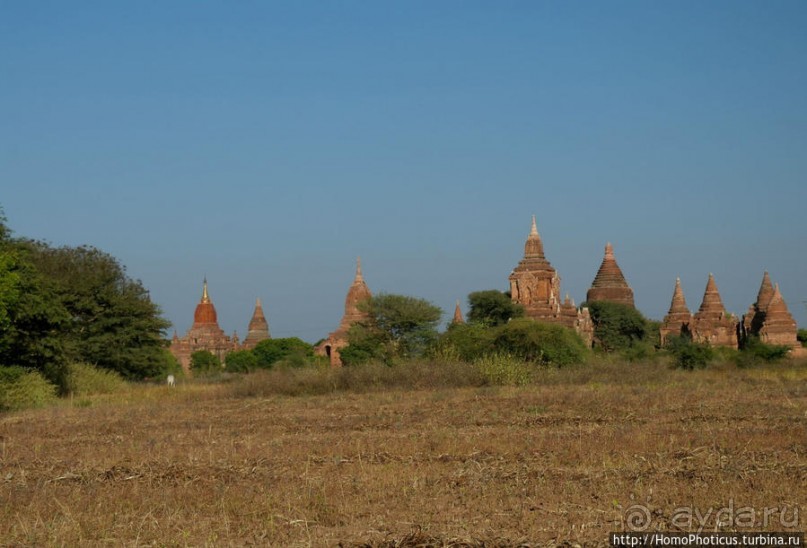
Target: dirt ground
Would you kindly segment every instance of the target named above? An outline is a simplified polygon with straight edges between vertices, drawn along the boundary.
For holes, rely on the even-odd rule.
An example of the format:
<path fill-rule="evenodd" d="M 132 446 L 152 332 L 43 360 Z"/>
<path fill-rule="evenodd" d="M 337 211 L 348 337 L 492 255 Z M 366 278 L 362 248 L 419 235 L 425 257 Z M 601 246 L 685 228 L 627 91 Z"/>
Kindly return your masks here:
<path fill-rule="evenodd" d="M 0 545 L 229 546 L 254 545 L 298 546 L 369 545 L 514 545 L 607 545 L 608 532 L 631 530 L 805 530 L 807 511 L 807 368 L 724 369 L 684 372 L 660 367 L 625 365 L 619 368 L 547 372 L 529 386 L 356 393 L 299 397 L 239 398 L 226 385 L 137 388 L 124 398 L 68 402 L 53 408 L 0 416 Z"/>

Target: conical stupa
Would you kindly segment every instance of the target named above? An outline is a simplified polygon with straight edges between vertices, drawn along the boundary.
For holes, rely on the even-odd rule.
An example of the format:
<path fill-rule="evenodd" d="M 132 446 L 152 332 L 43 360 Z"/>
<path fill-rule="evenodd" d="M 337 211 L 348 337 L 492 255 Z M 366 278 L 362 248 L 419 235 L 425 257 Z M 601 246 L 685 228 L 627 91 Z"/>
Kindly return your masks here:
<path fill-rule="evenodd" d="M 590 289 L 587 293 L 587 302 L 608 301 L 634 307 L 634 299 L 633 292 L 626 280 L 615 258 L 612 246 L 610 242 L 606 244 L 604 257 Z"/>

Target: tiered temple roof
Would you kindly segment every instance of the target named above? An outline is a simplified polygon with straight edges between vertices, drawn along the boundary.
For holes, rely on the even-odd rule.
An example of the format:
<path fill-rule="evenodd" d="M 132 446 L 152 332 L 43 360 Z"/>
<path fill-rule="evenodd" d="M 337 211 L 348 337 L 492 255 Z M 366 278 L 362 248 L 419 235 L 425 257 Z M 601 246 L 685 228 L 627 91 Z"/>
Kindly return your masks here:
<path fill-rule="evenodd" d="M 730 346 L 736 348 L 738 344 L 737 333 L 737 321 L 735 317 L 727 313 L 721 299 L 713 274 L 710 273 L 701 305 L 698 311 L 693 317 L 692 335 L 695 342 L 707 343 L 713 346 Z"/>
<path fill-rule="evenodd" d="M 255 308 L 253 314 L 248 326 L 248 333 L 242 345 L 243 349 L 249 349 L 253 348 L 261 341 L 271 338 L 268 323 L 264 314 L 260 298 L 257 298 Z"/>
<path fill-rule="evenodd" d="M 795 348 L 799 346 L 797 338 L 797 325 L 789 311 L 777 284 L 776 283 L 772 297 L 766 307 L 765 314 L 765 318 L 759 332 L 759 336 L 762 341 L 769 344 L 783 345 Z"/>
<path fill-rule="evenodd" d="M 660 327 L 661 339 L 662 346 L 669 336 L 675 336 L 689 333 L 692 320 L 692 316 L 687 306 L 683 291 L 681 285 L 680 278 L 676 278 L 676 282 L 674 291 L 669 310 Z"/>
<path fill-rule="evenodd" d="M 608 242 L 605 247 L 605 252 L 603 260 L 593 282 L 591 287 L 587 293 L 587 302 L 605 301 L 614 302 L 634 307 L 634 299 L 633 292 L 626 280 L 615 258 L 612 245 Z"/>
<path fill-rule="evenodd" d="M 461 324 L 465 323 L 460 306 L 459 299 L 456 302 L 455 310 L 453 315 L 452 324 Z"/>
<path fill-rule="evenodd" d="M 575 329 L 587 343 L 591 344 L 593 329 L 587 309 L 579 311 L 568 297 L 565 302 L 561 302 L 561 280 L 556 271 L 545 257 L 543 244 L 533 215 L 530 231 L 524 246 L 524 257 L 513 270 L 509 277 L 512 300 L 524 307 L 526 316 L 535 320 L 556 323 Z"/>

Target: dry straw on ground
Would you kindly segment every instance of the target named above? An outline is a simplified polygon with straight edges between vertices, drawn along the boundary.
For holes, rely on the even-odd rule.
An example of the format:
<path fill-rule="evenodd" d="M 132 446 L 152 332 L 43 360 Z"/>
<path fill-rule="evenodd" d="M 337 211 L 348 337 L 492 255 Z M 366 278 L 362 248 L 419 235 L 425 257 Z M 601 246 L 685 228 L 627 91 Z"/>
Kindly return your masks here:
<path fill-rule="evenodd" d="M 728 367 L 694 372 L 673 371 L 659 365 L 613 364 L 542 372 L 527 387 L 479 387 L 332 393 L 323 395 L 243 397 L 239 384 L 150 387 L 47 409 L 0 416 L 0 545 L 224 546 L 259 545 L 296 546 L 497 546 L 606 545 L 608 531 L 624 530 L 627 511 L 638 504 L 647 509 L 653 529 L 674 530 L 673 510 L 690 506 L 702 513 L 727 506 L 798 509 L 807 497 L 807 365 L 791 363 L 743 371 Z M 782 530 L 777 521 L 754 529 Z M 803 531 L 807 515 L 798 517 Z"/>

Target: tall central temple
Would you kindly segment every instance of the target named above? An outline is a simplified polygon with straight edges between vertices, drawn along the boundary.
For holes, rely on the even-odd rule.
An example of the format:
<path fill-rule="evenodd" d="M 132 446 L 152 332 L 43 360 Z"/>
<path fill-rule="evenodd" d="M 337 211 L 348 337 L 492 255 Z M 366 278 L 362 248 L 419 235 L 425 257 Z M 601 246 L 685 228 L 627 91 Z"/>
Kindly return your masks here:
<path fill-rule="evenodd" d="M 535 218 L 533 215 L 531 228 L 524 247 L 524 256 L 509 276 L 511 297 L 513 301 L 523 306 L 527 316 L 538 321 L 560 324 L 574 329 L 590 347 L 593 339 L 593 327 L 588 309 L 584 307 L 578 310 L 568 296 L 561 302 L 561 281 L 560 277 L 545 256 L 542 240 L 538 232 Z"/>

